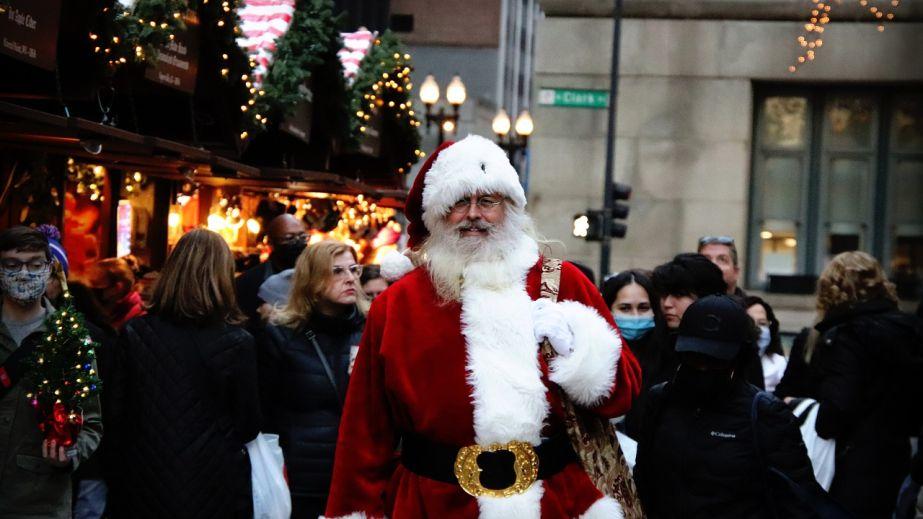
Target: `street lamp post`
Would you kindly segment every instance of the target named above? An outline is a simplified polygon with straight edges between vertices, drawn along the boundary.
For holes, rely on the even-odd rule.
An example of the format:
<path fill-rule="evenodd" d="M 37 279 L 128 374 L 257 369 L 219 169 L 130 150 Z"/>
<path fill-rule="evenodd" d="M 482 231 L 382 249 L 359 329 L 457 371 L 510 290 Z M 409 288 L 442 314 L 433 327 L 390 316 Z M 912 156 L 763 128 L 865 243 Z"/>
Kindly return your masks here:
<path fill-rule="evenodd" d="M 497 137 L 497 144 L 506 151 L 512 161 L 520 153 L 524 153 L 528 145 L 528 140 L 534 130 L 534 124 L 530 114 L 527 110 L 523 110 L 517 118 L 514 126 L 515 134 L 510 134 L 511 126 L 511 121 L 506 111 L 501 108 L 493 119 L 492 128 Z"/>
<path fill-rule="evenodd" d="M 440 96 L 439 86 L 432 75 L 427 75 L 420 89 L 420 98 L 427 110 L 425 115 L 427 131 L 434 122 L 438 127 L 438 143 L 442 145 L 446 134 L 454 134 L 457 128 L 460 107 L 466 99 L 466 89 L 459 75 L 455 75 L 446 88 L 446 100 L 452 108 L 451 112 L 447 112 L 443 106 L 437 112 L 433 109 Z"/>

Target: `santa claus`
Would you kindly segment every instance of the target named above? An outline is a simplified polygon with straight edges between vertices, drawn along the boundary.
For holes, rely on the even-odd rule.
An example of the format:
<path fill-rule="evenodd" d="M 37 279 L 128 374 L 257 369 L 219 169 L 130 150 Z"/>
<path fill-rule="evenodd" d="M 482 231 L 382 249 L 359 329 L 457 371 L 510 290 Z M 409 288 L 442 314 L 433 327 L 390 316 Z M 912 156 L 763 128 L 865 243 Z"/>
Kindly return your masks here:
<path fill-rule="evenodd" d="M 327 518 L 484 518 L 489 519 L 590 518 L 621 518 L 621 506 L 598 490 L 581 467 L 567 437 L 557 385 L 573 402 L 607 418 L 625 414 L 640 386 L 640 368 L 618 333 L 608 310 L 595 286 L 572 264 L 563 263 L 558 303 L 540 298 L 541 258 L 520 182 L 504 151 L 486 138 L 470 136 L 458 142 L 444 144 L 424 163 L 407 200 L 408 231 L 416 267 L 408 262 L 406 275 L 377 297 L 371 308 L 351 379 L 339 433 L 332 484 L 326 511 Z M 546 337 L 558 354 L 548 362 L 539 354 L 539 342 Z"/>

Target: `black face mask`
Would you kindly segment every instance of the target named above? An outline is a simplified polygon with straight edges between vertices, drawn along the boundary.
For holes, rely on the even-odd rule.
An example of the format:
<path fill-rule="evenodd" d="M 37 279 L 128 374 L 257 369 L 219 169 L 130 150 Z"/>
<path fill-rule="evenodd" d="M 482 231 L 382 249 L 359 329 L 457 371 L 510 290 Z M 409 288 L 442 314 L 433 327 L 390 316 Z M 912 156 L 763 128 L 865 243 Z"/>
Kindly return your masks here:
<path fill-rule="evenodd" d="M 297 259 L 301 253 L 306 247 L 306 242 L 303 240 L 292 240 L 280 244 L 274 247 L 272 253 L 274 262 L 283 270 L 293 268 Z"/>
<path fill-rule="evenodd" d="M 682 364 L 674 376 L 674 386 L 677 393 L 682 396 L 699 402 L 711 400 L 727 392 L 731 384 L 732 372 L 723 369 L 715 370 L 698 370 Z"/>

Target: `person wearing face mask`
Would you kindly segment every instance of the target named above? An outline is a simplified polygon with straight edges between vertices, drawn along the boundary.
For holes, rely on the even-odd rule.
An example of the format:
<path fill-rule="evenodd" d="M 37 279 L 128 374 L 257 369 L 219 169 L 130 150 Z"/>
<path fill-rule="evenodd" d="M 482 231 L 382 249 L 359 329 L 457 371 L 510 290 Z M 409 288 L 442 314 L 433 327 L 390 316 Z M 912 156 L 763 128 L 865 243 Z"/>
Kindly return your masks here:
<path fill-rule="evenodd" d="M 773 392 L 785 373 L 787 362 L 782 348 L 779 330 L 780 325 L 770 305 L 761 298 L 754 296 L 748 296 L 743 299 L 747 312 L 761 332 L 757 342 L 764 380 L 764 386 L 767 392 Z"/>
<path fill-rule="evenodd" d="M 273 218 L 269 224 L 267 234 L 272 250 L 268 260 L 242 273 L 235 282 L 235 286 L 239 307 L 248 319 L 247 327 L 249 331 L 256 332 L 260 325 L 260 315 L 258 310 L 265 301 L 261 300 L 258 295 L 260 287 L 270 276 L 294 267 L 297 259 L 306 246 L 306 232 L 304 223 L 292 215 L 286 213 Z"/>
<path fill-rule="evenodd" d="M 813 513 L 770 468 L 775 469 L 807 492 L 821 497 L 823 491 L 817 483 L 795 418 L 782 402 L 763 392 L 758 399 L 759 389 L 746 382 L 743 372 L 756 341 L 753 325 L 744 308 L 726 294 L 701 297 L 686 309 L 678 330 L 676 346 L 681 365 L 672 381 L 652 387 L 640 434 L 634 477 L 647 517 L 654 519 L 672 517 L 725 517 L 729 518 L 814 517 Z M 751 412 L 756 405 L 755 421 Z"/>
<path fill-rule="evenodd" d="M 283 307 L 274 313 L 260 340 L 258 353 L 261 397 L 264 420 L 263 431 L 279 434 L 284 455 L 292 498 L 292 518 L 315 518 L 323 513 L 329 491 L 335 447 L 343 405 L 368 306 L 358 281 L 362 271 L 353 248 L 341 242 L 321 241 L 308 247 L 296 262 L 289 295 Z"/>
<path fill-rule="evenodd" d="M 639 431 L 639 422 L 646 404 L 646 394 L 648 389 L 671 378 L 676 368 L 675 353 L 670 349 L 665 348 L 664 324 L 656 291 L 647 271 L 636 269 L 622 272 L 605 280 L 601 290 L 605 303 L 611 310 L 619 331 L 637 358 L 642 370 L 642 379 L 641 392 L 633 402 L 620 427 L 631 438 L 636 439 Z"/>
<path fill-rule="evenodd" d="M 49 300 L 43 297 L 52 268 L 52 256 L 47 238 L 42 232 L 18 225 L 0 232 L 0 359 L 0 476 L 0 517 L 36 517 L 66 519 L 71 517 L 71 473 L 97 449 L 102 433 L 99 399 L 94 395 L 82 403 L 84 423 L 74 446 L 69 449 L 45 440 L 37 421 L 37 415 L 26 396 L 29 390 L 22 381 L 28 370 L 27 360 L 43 340 L 46 330 L 46 319 L 56 311 Z"/>

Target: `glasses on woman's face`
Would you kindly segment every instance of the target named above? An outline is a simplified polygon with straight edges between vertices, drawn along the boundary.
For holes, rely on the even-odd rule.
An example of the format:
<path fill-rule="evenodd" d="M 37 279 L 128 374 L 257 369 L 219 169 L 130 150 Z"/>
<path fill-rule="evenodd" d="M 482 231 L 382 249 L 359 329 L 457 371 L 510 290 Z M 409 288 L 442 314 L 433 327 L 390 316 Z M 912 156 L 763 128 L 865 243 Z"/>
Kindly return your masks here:
<path fill-rule="evenodd" d="M 480 210 L 490 210 L 496 208 L 503 202 L 503 198 L 493 195 L 485 195 L 485 196 L 465 198 L 459 200 L 451 206 L 451 212 L 456 213 L 467 212 L 473 202 Z"/>
<path fill-rule="evenodd" d="M 0 261 L 0 265 L 4 272 L 12 274 L 20 272 L 24 266 L 29 273 L 37 274 L 43 272 L 50 266 L 51 262 L 43 259 L 36 259 L 25 262 L 11 258 L 6 258 Z"/>
<path fill-rule="evenodd" d="M 332 270 L 335 278 L 344 278 L 347 274 L 351 277 L 355 277 L 357 278 L 361 276 L 363 269 L 363 265 L 354 264 L 349 266 L 334 266 Z"/>

